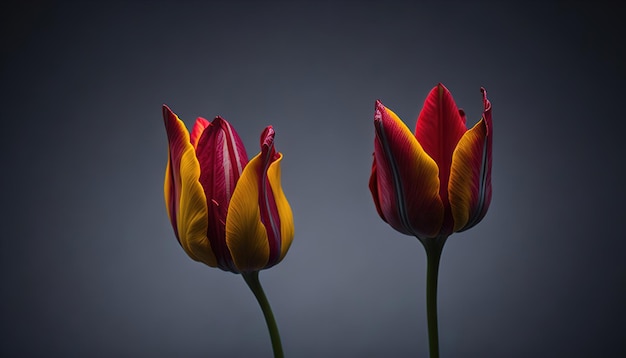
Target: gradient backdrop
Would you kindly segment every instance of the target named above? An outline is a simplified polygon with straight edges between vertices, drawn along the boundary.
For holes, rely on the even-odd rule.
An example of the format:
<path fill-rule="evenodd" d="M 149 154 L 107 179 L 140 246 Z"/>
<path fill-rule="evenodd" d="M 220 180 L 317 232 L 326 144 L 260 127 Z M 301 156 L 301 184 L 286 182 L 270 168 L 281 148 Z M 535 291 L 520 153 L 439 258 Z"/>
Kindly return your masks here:
<path fill-rule="evenodd" d="M 480 87 L 485 86 L 493 105 L 494 125 L 493 201 L 487 217 L 473 230 L 450 237 L 442 256 L 439 295 L 441 357 L 626 357 L 626 264 L 624 147 L 626 55 L 620 6 L 555 3 L 373 2 L 65 2 L 35 1 L 3 5 L 0 80 L 1 243 L 0 252 L 2 357 L 271 357 L 270 341 L 260 309 L 241 277 L 195 263 L 179 247 L 167 218 L 162 189 L 168 147 L 160 107 L 166 102 L 190 127 L 197 116 L 224 116 L 239 132 L 251 156 L 258 151 L 258 136 L 268 123 L 275 127 L 277 149 L 284 153 L 283 185 L 295 215 L 296 238 L 283 263 L 260 274 L 274 309 L 287 357 L 426 357 L 425 253 L 417 239 L 396 233 L 377 216 L 368 188 L 373 146 L 373 105 L 379 98 L 412 128 L 428 91 L 440 81 L 448 87 L 473 124 L 482 114 Z"/>

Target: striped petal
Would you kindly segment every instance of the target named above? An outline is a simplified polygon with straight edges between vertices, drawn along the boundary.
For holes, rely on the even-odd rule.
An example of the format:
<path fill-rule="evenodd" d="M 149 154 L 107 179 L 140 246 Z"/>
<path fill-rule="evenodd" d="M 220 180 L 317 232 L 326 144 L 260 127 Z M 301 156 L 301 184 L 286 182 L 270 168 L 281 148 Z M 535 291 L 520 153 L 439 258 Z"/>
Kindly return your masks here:
<path fill-rule="evenodd" d="M 247 162 L 247 155 L 243 144 L 237 133 L 227 121 L 218 116 L 206 127 L 197 143 L 196 154 L 200 168 L 200 175 L 199 180 L 203 188 L 208 212 L 208 226 L 206 234 L 217 260 L 218 267 L 224 270 L 237 272 L 225 241 L 225 232 L 226 218 L 230 201 L 237 182 Z"/>
<path fill-rule="evenodd" d="M 492 129 L 491 106 L 486 96 L 486 91 L 482 88 L 483 95 L 483 101 L 485 109 L 481 120 L 470 130 L 466 132 L 459 142 L 453 156 L 449 187 L 449 197 L 454 223 L 454 232 L 462 231 L 470 228 L 477 224 L 485 216 L 491 200 L 491 193 Z"/>
<path fill-rule="evenodd" d="M 226 241 L 239 272 L 247 272 L 256 271 L 273 266 L 283 259 L 292 241 L 294 233 L 293 220 L 291 209 L 284 195 L 280 182 L 280 162 L 283 156 L 274 150 L 274 130 L 268 126 L 261 136 L 261 152 L 251 160 L 245 168 L 235 188 L 226 219 Z"/>
<path fill-rule="evenodd" d="M 395 113 L 385 107 L 377 100 L 374 122 L 376 131 L 374 159 L 370 181 L 370 188 L 378 211 L 382 218 L 395 229 L 403 233 L 421 238 L 428 238 L 436 236 L 439 232 L 443 221 L 443 204 L 439 196 L 439 185 L 437 164 L 425 151 L 406 126 Z"/>
<path fill-rule="evenodd" d="M 168 214 L 179 242 L 187 254 L 193 259 L 214 267 L 216 266 L 216 259 L 206 236 L 207 228 L 207 207 L 203 189 L 199 182 L 200 172 L 200 166 L 195 154 L 194 148 L 190 140 L 189 134 L 184 124 L 168 107 L 163 105 L 163 114 L 169 145 L 169 154 L 164 188 L 166 205 L 168 209 Z"/>

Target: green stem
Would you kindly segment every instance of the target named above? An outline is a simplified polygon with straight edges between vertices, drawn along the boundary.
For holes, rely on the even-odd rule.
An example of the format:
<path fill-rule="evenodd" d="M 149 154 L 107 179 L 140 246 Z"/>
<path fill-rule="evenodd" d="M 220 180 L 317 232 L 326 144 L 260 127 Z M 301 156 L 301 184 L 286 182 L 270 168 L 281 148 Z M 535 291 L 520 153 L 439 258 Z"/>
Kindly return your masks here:
<path fill-rule="evenodd" d="M 272 310 L 258 278 L 259 271 L 242 273 L 243 278 L 254 294 L 263 312 L 270 335 L 275 358 L 283 358 L 284 356 L 280 337 L 278 329 Z"/>
<path fill-rule="evenodd" d="M 427 312 L 428 330 L 429 342 L 430 358 L 439 358 L 438 326 L 437 311 L 437 289 L 439 264 L 443 246 L 443 241 L 441 244 L 425 245 L 427 257 L 427 286 L 426 290 L 427 302 Z"/>

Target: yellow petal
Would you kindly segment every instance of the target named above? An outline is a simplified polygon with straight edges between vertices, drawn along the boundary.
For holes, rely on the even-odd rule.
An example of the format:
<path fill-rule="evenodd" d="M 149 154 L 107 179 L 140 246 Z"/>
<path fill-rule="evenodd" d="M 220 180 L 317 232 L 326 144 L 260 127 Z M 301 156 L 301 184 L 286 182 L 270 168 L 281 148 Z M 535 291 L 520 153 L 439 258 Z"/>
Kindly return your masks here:
<path fill-rule="evenodd" d="M 183 122 L 167 106 L 163 106 L 163 113 L 169 146 L 169 153 L 164 186 L 166 203 L 171 220 L 174 215 L 176 218 L 172 222 L 176 227 L 176 231 L 180 244 L 188 255 L 193 259 L 214 267 L 216 266 L 216 260 L 207 237 L 208 213 L 206 199 L 203 189 L 199 181 L 200 173 L 200 167 L 188 132 Z"/>
<path fill-rule="evenodd" d="M 482 118 L 474 127 L 466 132 L 460 140 L 453 154 L 448 192 L 451 209 L 454 221 L 454 232 L 461 230 L 467 224 L 471 214 L 473 213 L 479 200 L 481 180 L 481 170 L 483 165 L 485 146 L 485 139 L 487 132 L 485 121 Z"/>
<path fill-rule="evenodd" d="M 226 220 L 226 242 L 232 256 L 233 260 L 239 271 L 244 272 L 257 271 L 265 267 L 269 259 L 269 244 L 266 230 L 260 219 L 259 201 L 258 174 L 262 163 L 260 154 L 250 160 L 244 169 L 237 183 L 231 199 Z"/>
<path fill-rule="evenodd" d="M 180 199 L 180 211 L 178 223 L 178 230 L 180 237 L 181 244 L 189 256 L 196 261 L 200 261 L 212 267 L 217 267 L 217 262 L 209 241 L 207 237 L 208 219 L 208 213 L 206 197 L 203 189 L 199 181 L 200 173 L 200 167 L 191 143 L 189 145 L 190 150 L 186 150 L 183 154 L 180 165 L 180 172 L 182 188 Z"/>

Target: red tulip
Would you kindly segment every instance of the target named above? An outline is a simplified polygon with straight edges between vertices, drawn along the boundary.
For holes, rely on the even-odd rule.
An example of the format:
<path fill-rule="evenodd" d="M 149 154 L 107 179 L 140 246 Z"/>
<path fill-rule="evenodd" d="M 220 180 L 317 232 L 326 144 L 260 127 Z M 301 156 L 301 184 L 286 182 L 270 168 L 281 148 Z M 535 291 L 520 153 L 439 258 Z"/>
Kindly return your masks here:
<path fill-rule="evenodd" d="M 421 240 L 436 238 L 447 238 L 450 234 L 468 229 L 480 222 L 487 212 L 491 198 L 492 127 L 491 106 L 482 87 L 484 110 L 481 120 L 472 128 L 467 130 L 465 113 L 458 109 L 449 90 L 439 83 L 428 95 L 418 119 L 414 136 L 397 115 L 377 100 L 375 106 L 375 143 L 374 158 L 369 185 L 377 210 L 382 219 L 399 232 L 417 237 Z"/>

